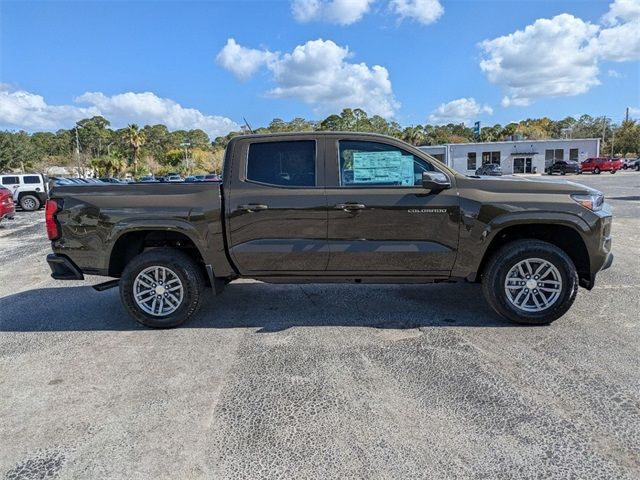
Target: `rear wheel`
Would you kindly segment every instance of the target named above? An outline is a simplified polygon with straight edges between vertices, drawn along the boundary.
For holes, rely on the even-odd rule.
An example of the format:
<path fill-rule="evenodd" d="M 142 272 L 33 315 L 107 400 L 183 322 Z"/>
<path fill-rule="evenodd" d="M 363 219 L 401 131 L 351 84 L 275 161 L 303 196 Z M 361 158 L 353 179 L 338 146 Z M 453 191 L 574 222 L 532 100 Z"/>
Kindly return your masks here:
<path fill-rule="evenodd" d="M 593 172 L 595 174 L 599 174 L 601 173 L 600 169 L 596 167 Z"/>
<path fill-rule="evenodd" d="M 552 244 L 537 240 L 518 240 L 504 246 L 494 254 L 486 268 L 482 278 L 483 293 L 490 306 L 500 315 L 513 322 L 530 325 L 539 325 L 551 323 L 566 313 L 574 302 L 578 287 L 578 277 L 574 264 L 565 252 Z"/>
<path fill-rule="evenodd" d="M 144 325 L 157 328 L 168 328 L 178 326 L 194 315 L 202 303 L 206 283 L 202 270 L 195 260 L 183 252 L 169 248 L 159 248 L 146 251 L 137 256 L 128 264 L 123 272 L 119 283 L 121 300 L 131 316 Z"/>
<path fill-rule="evenodd" d="M 22 209 L 26 211 L 33 211 L 37 210 L 40 206 L 40 202 L 38 198 L 32 195 L 24 195 L 20 197 L 19 202 Z"/>
<path fill-rule="evenodd" d="M 614 169 L 610 170 L 610 172 L 611 174 L 615 174 L 617 172 L 615 171 L 617 170 Z"/>
<path fill-rule="evenodd" d="M 640 163 L 639 163 L 637 164 L 636 164 L 634 168 L 635 168 L 635 171 L 640 171 Z"/>

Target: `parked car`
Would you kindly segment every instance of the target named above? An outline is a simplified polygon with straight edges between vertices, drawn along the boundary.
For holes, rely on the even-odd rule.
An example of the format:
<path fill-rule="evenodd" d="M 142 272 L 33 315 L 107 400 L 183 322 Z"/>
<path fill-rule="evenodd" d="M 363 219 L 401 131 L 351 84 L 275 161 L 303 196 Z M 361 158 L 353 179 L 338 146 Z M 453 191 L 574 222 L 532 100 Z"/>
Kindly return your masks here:
<path fill-rule="evenodd" d="M 502 176 L 501 167 L 499 164 L 484 164 L 476 170 L 475 174 L 480 176 L 484 175 L 489 176 Z"/>
<path fill-rule="evenodd" d="M 167 182 L 174 183 L 180 182 L 184 182 L 184 180 L 181 176 L 177 175 L 171 175 L 167 177 L 166 178 Z"/>
<path fill-rule="evenodd" d="M 574 303 L 578 285 L 591 290 L 598 272 L 611 266 L 611 212 L 601 192 L 576 183 L 469 177 L 458 173 L 410 144 L 382 135 L 347 132 L 309 132 L 292 134 L 244 135 L 233 137 L 226 147 L 223 184 L 110 185 L 98 188 L 84 187 L 80 195 L 74 187 L 59 187 L 47 205 L 47 231 L 53 251 L 47 258 L 54 279 L 83 279 L 85 274 L 116 277 L 97 289 L 119 286 L 121 300 L 132 317 L 151 327 L 175 327 L 191 317 L 201 305 L 207 287 L 220 294 L 228 282 L 240 277 L 279 283 L 323 282 L 382 283 L 480 282 L 489 305 L 501 316 L 523 324 L 547 324 L 562 316 Z M 324 163 L 325 156 L 339 161 Z"/>
<path fill-rule="evenodd" d="M 186 177 L 185 177 L 184 181 L 188 183 L 193 183 L 199 181 L 195 176 L 188 176 Z"/>
<path fill-rule="evenodd" d="M 635 163 L 638 159 L 636 158 L 621 158 L 620 160 L 622 164 L 622 169 L 626 170 L 633 167 Z"/>
<path fill-rule="evenodd" d="M 569 160 L 565 161 L 557 161 L 547 168 L 547 174 L 552 175 L 555 173 L 560 173 L 560 175 L 564 175 L 568 173 L 580 174 L 581 172 L 580 164 L 578 162 Z"/>
<path fill-rule="evenodd" d="M 203 181 L 208 182 L 219 182 L 221 181 L 221 177 L 219 175 L 215 174 L 207 174 L 206 176 L 205 174 Z"/>
<path fill-rule="evenodd" d="M 634 170 L 637 172 L 640 171 L 640 157 L 639 159 L 636 159 L 627 167 Z"/>
<path fill-rule="evenodd" d="M 121 184 L 125 182 L 123 182 L 117 178 L 113 177 L 100 177 L 99 180 L 105 183 L 117 184 Z"/>
<path fill-rule="evenodd" d="M 590 158 L 581 163 L 580 168 L 582 172 L 590 172 L 594 174 L 599 174 L 604 171 L 608 171 L 613 174 L 622 168 L 622 162 L 618 159 L 613 159 L 606 157 L 597 157 L 593 158 Z"/>
<path fill-rule="evenodd" d="M 15 211 L 15 207 L 12 194 L 10 190 L 4 187 L 0 186 L 0 222 L 6 219 L 13 219 Z"/>
<path fill-rule="evenodd" d="M 160 182 L 153 176 L 144 176 L 140 178 L 139 182 L 144 183 L 156 183 Z"/>
<path fill-rule="evenodd" d="M 196 180 L 199 181 L 204 181 L 205 175 L 195 175 Z"/>
<path fill-rule="evenodd" d="M 44 205 L 48 196 L 48 185 L 43 175 L 32 173 L 30 174 L 10 174 L 0 175 L 0 185 L 9 189 L 12 193 L 14 201 L 18 203 L 23 210 L 28 211 L 32 211 L 37 210 Z"/>

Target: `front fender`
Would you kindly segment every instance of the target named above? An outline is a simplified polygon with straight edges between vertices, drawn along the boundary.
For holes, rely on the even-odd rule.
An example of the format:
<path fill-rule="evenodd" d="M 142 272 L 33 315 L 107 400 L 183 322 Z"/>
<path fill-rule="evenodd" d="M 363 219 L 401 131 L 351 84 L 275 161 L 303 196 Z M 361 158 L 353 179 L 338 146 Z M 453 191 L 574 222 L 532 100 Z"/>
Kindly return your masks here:
<path fill-rule="evenodd" d="M 464 227 L 461 231 L 457 260 L 451 276 L 475 280 L 488 249 L 494 239 L 507 228 L 518 226 L 547 225 L 569 227 L 578 233 L 586 246 L 588 237 L 592 229 L 589 221 L 580 214 L 571 212 L 560 212 L 525 210 L 505 211 L 496 216 L 492 215 L 487 216 L 480 213 L 472 220 L 468 218 L 463 219 Z"/>

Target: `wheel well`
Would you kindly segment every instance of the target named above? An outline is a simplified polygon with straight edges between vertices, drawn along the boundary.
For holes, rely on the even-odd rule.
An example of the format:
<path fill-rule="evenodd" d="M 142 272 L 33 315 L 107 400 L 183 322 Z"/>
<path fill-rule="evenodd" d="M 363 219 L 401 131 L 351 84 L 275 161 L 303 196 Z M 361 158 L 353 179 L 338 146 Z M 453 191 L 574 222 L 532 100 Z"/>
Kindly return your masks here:
<path fill-rule="evenodd" d="M 582 238 L 576 230 L 569 226 L 548 224 L 529 224 L 507 227 L 502 230 L 494 237 L 486 251 L 478 271 L 481 275 L 488 261 L 497 250 L 504 245 L 515 240 L 526 239 L 535 239 L 548 242 L 556 246 L 562 250 L 570 257 L 574 264 L 578 273 L 579 278 L 589 278 L 590 274 L 590 264 L 588 251 Z M 475 279 L 480 281 L 480 275 Z"/>
<path fill-rule="evenodd" d="M 120 277 L 127 264 L 136 256 L 145 250 L 153 248 L 165 247 L 176 248 L 192 257 L 202 268 L 208 283 L 209 282 L 203 258 L 197 247 L 191 239 L 183 233 L 170 231 L 145 230 L 143 231 L 135 231 L 126 233 L 117 240 L 111 252 L 109 266 L 109 276 Z"/>

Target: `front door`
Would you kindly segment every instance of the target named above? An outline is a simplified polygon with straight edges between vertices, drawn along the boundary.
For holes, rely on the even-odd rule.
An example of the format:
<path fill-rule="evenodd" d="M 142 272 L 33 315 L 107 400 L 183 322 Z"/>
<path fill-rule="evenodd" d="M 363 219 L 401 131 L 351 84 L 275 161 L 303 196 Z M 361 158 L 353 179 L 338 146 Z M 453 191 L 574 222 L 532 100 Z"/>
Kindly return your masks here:
<path fill-rule="evenodd" d="M 455 187 L 438 192 L 431 192 L 422 188 L 421 181 L 423 171 L 438 171 L 428 158 L 415 152 L 409 153 L 392 142 L 384 143 L 357 136 L 342 138 L 336 136 L 327 141 L 326 160 L 328 219 L 328 240 L 330 255 L 327 271 L 354 274 L 359 272 L 386 275 L 400 275 L 417 272 L 429 274 L 445 274 L 452 269 L 458 245 L 459 213 L 459 201 Z"/>
<path fill-rule="evenodd" d="M 532 173 L 532 157 L 519 157 L 518 158 L 514 158 L 513 163 L 513 173 Z"/>
<path fill-rule="evenodd" d="M 324 153 L 322 141 L 310 140 L 306 137 L 290 137 L 239 140 L 233 150 L 235 157 L 232 162 L 234 169 L 230 173 L 230 187 L 225 193 L 225 197 L 230 243 L 229 248 L 231 256 L 242 274 L 293 274 L 311 271 L 324 271 L 327 265 L 329 256 L 326 243 L 327 229 L 327 208 L 324 187 Z"/>

